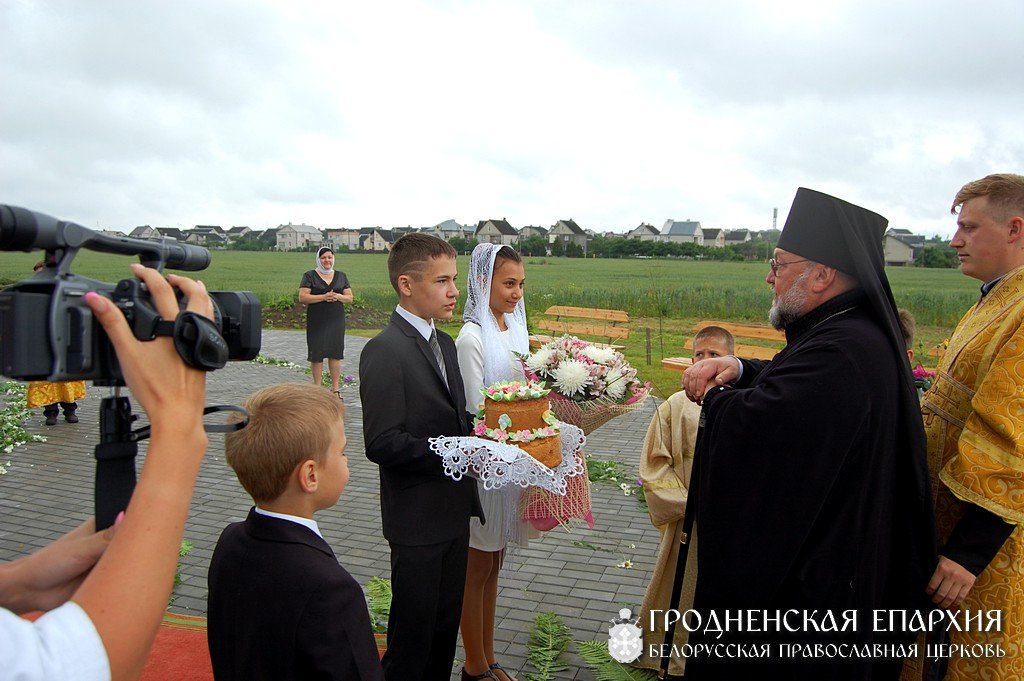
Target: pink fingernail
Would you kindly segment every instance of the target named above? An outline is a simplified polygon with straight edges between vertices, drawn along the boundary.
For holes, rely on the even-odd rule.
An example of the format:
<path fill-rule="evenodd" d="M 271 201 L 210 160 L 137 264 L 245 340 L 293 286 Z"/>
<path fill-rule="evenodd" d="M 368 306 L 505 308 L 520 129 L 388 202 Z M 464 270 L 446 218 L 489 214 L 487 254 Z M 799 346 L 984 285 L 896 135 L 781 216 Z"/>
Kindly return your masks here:
<path fill-rule="evenodd" d="M 125 516 L 125 511 L 120 511 L 122 512 L 119 512 L 115 519 L 114 524 L 115 527 L 119 525 L 123 520 Z"/>
<path fill-rule="evenodd" d="M 103 296 L 93 291 L 85 293 L 84 299 L 86 303 L 95 306 L 99 310 L 104 310 L 107 301 Z"/>

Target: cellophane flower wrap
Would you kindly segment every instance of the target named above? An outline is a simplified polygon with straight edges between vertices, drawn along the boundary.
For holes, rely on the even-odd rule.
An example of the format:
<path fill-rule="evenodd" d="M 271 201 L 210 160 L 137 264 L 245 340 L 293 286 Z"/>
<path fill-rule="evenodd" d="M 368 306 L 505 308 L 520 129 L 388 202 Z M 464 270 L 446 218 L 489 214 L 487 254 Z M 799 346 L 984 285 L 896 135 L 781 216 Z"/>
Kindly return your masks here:
<path fill-rule="evenodd" d="M 651 383 L 638 380 L 636 370 L 627 362 L 621 353 L 610 347 L 596 345 L 573 336 L 566 335 L 549 342 L 530 355 L 522 358 L 527 378 L 541 383 L 552 391 L 549 397 L 552 408 L 559 420 L 576 425 L 588 434 L 611 419 L 641 406 L 650 393 Z"/>
<path fill-rule="evenodd" d="M 923 391 L 927 391 L 931 386 L 937 374 L 937 371 L 925 369 L 920 363 L 913 369 L 912 372 L 916 387 Z"/>

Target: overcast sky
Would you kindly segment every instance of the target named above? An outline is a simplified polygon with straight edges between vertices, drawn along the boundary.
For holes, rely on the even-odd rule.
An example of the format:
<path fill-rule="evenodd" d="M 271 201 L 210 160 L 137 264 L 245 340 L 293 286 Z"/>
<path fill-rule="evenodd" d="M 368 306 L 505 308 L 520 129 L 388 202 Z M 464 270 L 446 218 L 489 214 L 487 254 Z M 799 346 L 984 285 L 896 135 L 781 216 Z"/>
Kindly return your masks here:
<path fill-rule="evenodd" d="M 1024 3 L 1019 0 L 838 1 L 526 0 L 503 2 L 444 0 L 282 2 L 195 0 L 0 0 L 0 200 L 95 227 L 246 225 L 258 230 L 293 221 L 324 227 L 432 225 L 451 217 L 464 224 L 504 216 L 516 228 L 573 217 L 583 228 L 619 231 L 672 218 L 700 220 L 705 227 L 768 229 L 776 206 L 782 224 L 797 186 L 808 186 L 863 205 L 920 234 L 950 234 L 955 225 L 948 206 L 960 185 L 992 172 L 1024 172 Z"/>

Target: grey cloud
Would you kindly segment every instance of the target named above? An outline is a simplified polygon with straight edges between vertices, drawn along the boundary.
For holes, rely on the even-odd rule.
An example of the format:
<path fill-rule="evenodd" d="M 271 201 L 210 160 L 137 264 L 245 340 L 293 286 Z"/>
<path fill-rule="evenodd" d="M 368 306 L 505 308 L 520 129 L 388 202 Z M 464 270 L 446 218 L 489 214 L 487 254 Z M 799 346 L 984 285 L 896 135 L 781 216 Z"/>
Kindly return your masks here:
<path fill-rule="evenodd" d="M 580 12 L 578 3 L 535 4 L 541 26 L 604 63 L 662 68 L 677 75 L 681 83 L 717 100 L 754 103 L 800 97 L 811 93 L 842 99 L 874 93 L 900 93 L 924 96 L 952 90 L 991 93 L 994 86 L 1007 97 L 1021 98 L 1020 90 L 1006 90 L 1007 82 L 1020 81 L 1019 66 L 1024 56 L 1019 34 L 1024 22 L 1024 5 L 1014 0 L 990 0 L 968 4 L 952 0 L 896 2 L 881 1 L 818 4 L 823 18 L 813 28 L 772 14 L 796 11 L 784 4 L 731 1 L 712 3 L 669 3 L 652 0 L 624 3 L 613 0 L 596 0 Z"/>

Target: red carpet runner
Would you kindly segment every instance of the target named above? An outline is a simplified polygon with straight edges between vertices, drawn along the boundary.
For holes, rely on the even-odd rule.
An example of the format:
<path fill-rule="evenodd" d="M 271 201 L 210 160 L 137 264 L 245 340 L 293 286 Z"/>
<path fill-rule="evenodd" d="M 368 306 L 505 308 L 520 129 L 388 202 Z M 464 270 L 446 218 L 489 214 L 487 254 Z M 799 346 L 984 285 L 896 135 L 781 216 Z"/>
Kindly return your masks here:
<path fill-rule="evenodd" d="M 207 641 L 207 619 L 203 617 L 188 616 L 167 612 L 164 616 L 141 676 L 141 681 L 213 681 L 213 676 Z M 381 656 L 386 647 L 384 634 L 375 634 Z M 42 613 L 34 613 L 25 616 L 32 621 Z"/>
<path fill-rule="evenodd" d="M 207 621 L 205 617 L 196 617 L 171 613 L 166 613 L 157 635 L 141 677 L 142 681 L 212 681 L 213 677 L 207 642 Z"/>

